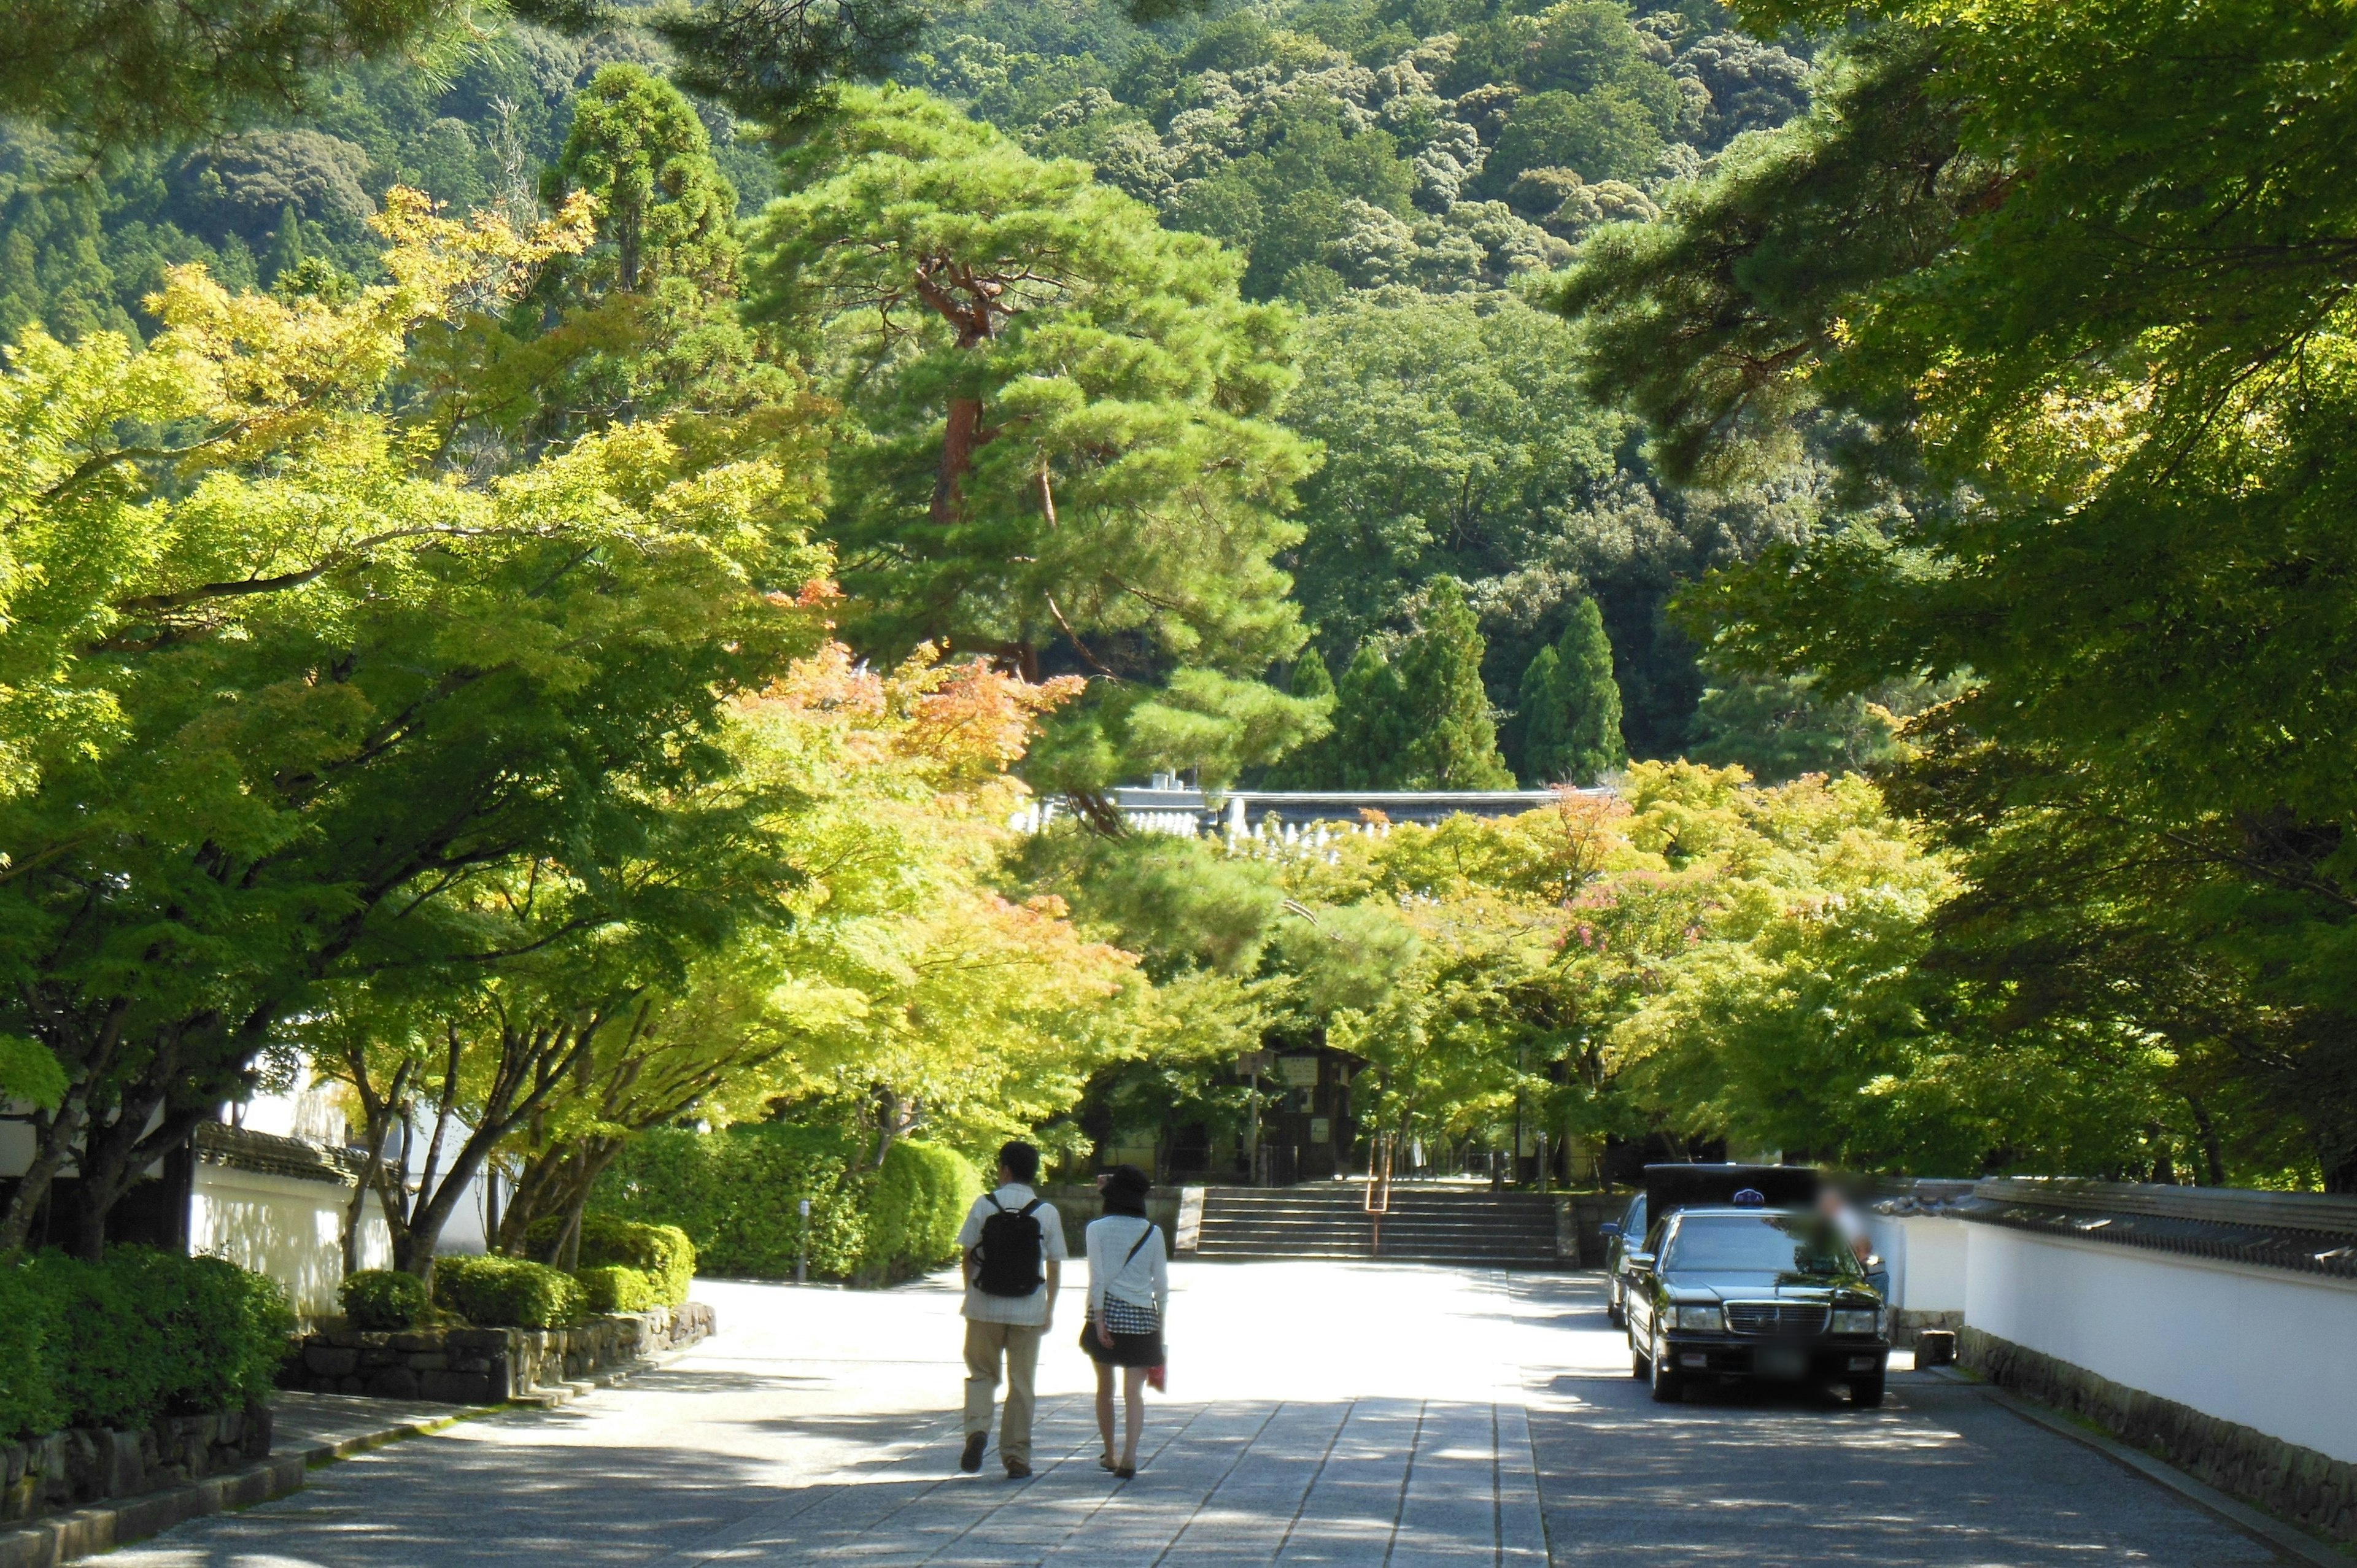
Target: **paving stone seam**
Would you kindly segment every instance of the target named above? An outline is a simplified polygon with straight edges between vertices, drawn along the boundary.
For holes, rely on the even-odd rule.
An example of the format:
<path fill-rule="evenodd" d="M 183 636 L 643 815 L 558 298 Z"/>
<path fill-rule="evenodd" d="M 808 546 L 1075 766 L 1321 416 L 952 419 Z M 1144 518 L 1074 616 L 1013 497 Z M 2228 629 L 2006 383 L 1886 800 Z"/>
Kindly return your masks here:
<path fill-rule="evenodd" d="M 1389 1568 L 1397 1547 L 1402 1520 L 1405 1516 L 1409 1489 L 1420 1453 L 1423 1434 L 1429 1401 L 1418 1401 L 1415 1427 L 1409 1439 L 1407 1461 L 1403 1469 L 1389 1537 L 1385 1543 L 1383 1561 L 1383 1568 Z"/>
<path fill-rule="evenodd" d="M 1290 1517 L 1271 1554 L 1270 1562 L 1280 1560 L 1316 1490 L 1317 1485 L 1360 1402 L 1354 1398 L 1347 1403 Z"/>
<path fill-rule="evenodd" d="M 1041 1563 L 1054 1556 L 1092 1523 L 1122 1495 L 1124 1485 L 1108 1474 L 1109 1489 L 1057 1541 L 1039 1554 Z M 1187 1418 L 1154 1446 L 1148 1459 L 1158 1457 L 1179 1442 L 1215 1405 L 1208 1402 L 1192 1408 Z M 1016 1499 L 1011 1498 L 985 1518 L 994 1518 Z M 1060 1468 L 1066 1464 L 1078 1465 L 1078 1459 L 1069 1456 L 1050 1469 Z M 1102 1431 L 1091 1434 L 1102 1442 Z"/>
<path fill-rule="evenodd" d="M 1262 1436 L 1286 1407 L 1286 1402 L 1279 1402 L 1271 1406 L 1259 1424 L 1239 1448 L 1236 1456 L 1206 1490 L 1147 1568 L 1158 1568 L 1176 1548 L 1219 1492 L 1257 1445 Z"/>

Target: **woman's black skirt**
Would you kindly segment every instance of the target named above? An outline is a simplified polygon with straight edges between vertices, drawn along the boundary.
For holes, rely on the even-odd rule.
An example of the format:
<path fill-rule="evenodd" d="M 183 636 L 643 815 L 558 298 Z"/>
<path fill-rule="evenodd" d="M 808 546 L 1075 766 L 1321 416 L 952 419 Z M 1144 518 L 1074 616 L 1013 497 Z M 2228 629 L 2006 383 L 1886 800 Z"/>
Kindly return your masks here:
<path fill-rule="evenodd" d="M 1155 1331 L 1139 1333 L 1114 1331 L 1112 1346 L 1108 1347 L 1100 1340 L 1095 1321 L 1092 1318 L 1084 1321 L 1081 1335 L 1081 1347 L 1093 1359 L 1103 1365 L 1128 1368 L 1148 1368 L 1164 1364 L 1167 1359 L 1158 1326 Z"/>

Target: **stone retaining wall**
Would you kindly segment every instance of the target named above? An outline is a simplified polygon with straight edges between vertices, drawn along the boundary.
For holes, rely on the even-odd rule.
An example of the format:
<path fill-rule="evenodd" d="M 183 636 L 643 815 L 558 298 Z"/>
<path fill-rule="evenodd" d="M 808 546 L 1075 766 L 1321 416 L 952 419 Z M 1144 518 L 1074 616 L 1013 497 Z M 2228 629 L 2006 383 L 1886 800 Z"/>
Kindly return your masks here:
<path fill-rule="evenodd" d="M 2001 1387 L 2093 1422 L 2126 1443 L 2153 1453 L 2212 1486 L 2342 1541 L 2357 1541 L 2357 1466 L 2107 1380 L 2081 1368 L 1967 1326 L 1958 1335 L 1958 1363 Z"/>
<path fill-rule="evenodd" d="M 716 1331 L 712 1308 L 693 1301 L 679 1308 L 606 1316 L 569 1329 L 443 1328 L 386 1333 L 329 1327 L 307 1336 L 283 1380 L 288 1387 L 317 1391 L 469 1403 L 494 1402 L 522 1396 L 536 1389 L 586 1378 L 698 1341 Z"/>
<path fill-rule="evenodd" d="M 270 1407 L 257 1402 L 239 1411 L 210 1415 L 164 1418 L 146 1430 L 71 1429 L 30 1441 L 0 1446 L 0 1521 L 16 1522 L 109 1498 L 135 1497 L 237 1469 L 268 1455 L 273 1437 Z"/>

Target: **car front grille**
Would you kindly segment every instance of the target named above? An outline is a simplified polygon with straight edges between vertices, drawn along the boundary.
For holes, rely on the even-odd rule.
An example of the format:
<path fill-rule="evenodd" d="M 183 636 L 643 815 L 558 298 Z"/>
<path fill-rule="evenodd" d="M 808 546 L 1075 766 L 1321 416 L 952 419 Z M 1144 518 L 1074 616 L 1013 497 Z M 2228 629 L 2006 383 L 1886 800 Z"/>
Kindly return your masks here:
<path fill-rule="evenodd" d="M 1730 1332 L 1746 1335 L 1811 1335 L 1823 1333 L 1829 1325 L 1831 1307 L 1821 1304 L 1772 1302 L 1728 1302 L 1724 1310 Z"/>

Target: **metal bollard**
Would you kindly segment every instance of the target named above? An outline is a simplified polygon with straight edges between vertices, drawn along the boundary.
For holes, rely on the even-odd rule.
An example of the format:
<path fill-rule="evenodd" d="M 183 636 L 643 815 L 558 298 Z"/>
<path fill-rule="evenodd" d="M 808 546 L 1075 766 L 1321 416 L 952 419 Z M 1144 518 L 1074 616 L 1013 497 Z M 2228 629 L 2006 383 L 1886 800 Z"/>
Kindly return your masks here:
<path fill-rule="evenodd" d="M 802 1222 L 798 1238 L 797 1258 L 794 1273 L 794 1283 L 799 1285 L 806 1283 L 807 1275 L 808 1224 L 812 1209 L 812 1201 L 806 1197 L 799 1200 L 798 1210 Z"/>

